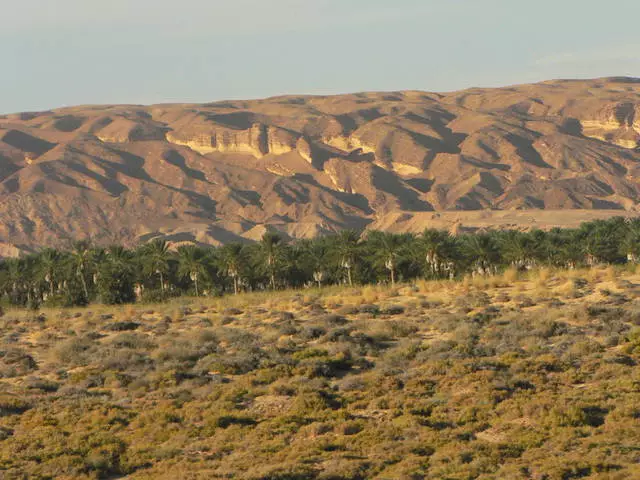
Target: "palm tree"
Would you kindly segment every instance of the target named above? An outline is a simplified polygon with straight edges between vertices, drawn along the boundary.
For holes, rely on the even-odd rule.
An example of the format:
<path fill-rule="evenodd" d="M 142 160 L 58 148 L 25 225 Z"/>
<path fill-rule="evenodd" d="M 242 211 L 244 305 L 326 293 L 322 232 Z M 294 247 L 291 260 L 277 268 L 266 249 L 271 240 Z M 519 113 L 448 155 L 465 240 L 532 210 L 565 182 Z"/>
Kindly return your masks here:
<path fill-rule="evenodd" d="M 49 286 L 49 294 L 52 298 L 55 294 L 55 289 L 56 279 L 60 270 L 61 254 L 56 250 L 48 248 L 42 251 L 38 258 L 37 272 L 39 277 Z"/>
<path fill-rule="evenodd" d="M 118 245 L 113 245 L 108 247 L 106 251 L 106 257 L 111 264 L 115 266 L 119 269 L 129 271 L 134 268 L 134 254 L 130 251 L 123 247 Z"/>
<path fill-rule="evenodd" d="M 499 243 L 504 259 L 518 269 L 528 269 L 535 266 L 537 257 L 538 257 L 543 245 L 535 241 L 533 236 L 529 234 L 517 231 L 508 231 L 502 235 Z"/>
<path fill-rule="evenodd" d="M 169 264 L 171 257 L 171 253 L 169 250 L 169 244 L 163 239 L 156 239 L 145 245 L 141 252 L 144 273 L 149 277 L 158 274 L 162 291 L 166 290 L 165 277 L 169 271 Z"/>
<path fill-rule="evenodd" d="M 100 280 L 101 274 L 101 267 L 106 264 L 111 262 L 108 257 L 107 250 L 103 248 L 95 248 L 90 251 L 90 258 L 91 264 L 93 268 L 93 274 L 89 277 L 90 281 L 93 286 L 97 285 Z"/>
<path fill-rule="evenodd" d="M 5 260 L 0 260 L 0 298 L 5 295 L 9 295 L 9 290 L 10 280 L 6 262 Z"/>
<path fill-rule="evenodd" d="M 500 258 L 500 254 L 497 243 L 492 235 L 479 233 L 465 236 L 463 245 L 465 253 L 472 263 L 474 270 L 473 272 L 481 275 L 488 275 L 496 272 L 497 266 Z"/>
<path fill-rule="evenodd" d="M 135 299 L 135 278 L 137 269 L 135 267 L 135 257 L 133 253 L 120 246 L 113 245 L 105 249 L 94 250 L 93 254 L 93 258 L 96 263 L 96 269 L 95 280 L 98 296 L 101 302 L 108 304 L 119 304 L 131 302 Z"/>
<path fill-rule="evenodd" d="M 178 255 L 178 274 L 183 278 L 188 278 L 194 282 L 196 296 L 199 296 L 199 280 L 206 275 L 205 256 L 204 252 L 199 248 L 193 245 L 179 247 L 177 251 Z"/>
<path fill-rule="evenodd" d="M 92 261 L 93 261 L 88 241 L 77 241 L 74 245 L 70 258 L 71 266 L 75 275 L 79 278 L 83 289 L 86 301 L 90 300 L 86 277 L 91 273 Z"/>
<path fill-rule="evenodd" d="M 373 258 L 375 263 L 382 265 L 389 271 L 390 279 L 392 286 L 395 286 L 396 280 L 396 274 L 398 263 L 402 256 L 406 256 L 408 250 L 408 246 L 413 237 L 410 235 L 397 235 L 392 233 L 373 231 L 367 237 L 367 244 L 373 251 Z"/>
<path fill-rule="evenodd" d="M 217 257 L 217 262 L 221 272 L 233 280 L 234 294 L 239 294 L 239 284 L 242 272 L 246 265 L 246 258 L 244 246 L 239 243 L 232 243 L 223 246 L 218 252 Z"/>
<path fill-rule="evenodd" d="M 272 290 L 276 290 L 276 275 L 280 268 L 283 260 L 283 239 L 279 234 L 272 232 L 266 232 L 263 236 L 259 244 L 259 254 L 269 276 Z"/>
<path fill-rule="evenodd" d="M 624 237 L 621 244 L 621 253 L 626 257 L 628 262 L 633 263 L 640 263 L 640 219 L 634 219 L 628 222 L 626 235 Z"/>
<path fill-rule="evenodd" d="M 426 229 L 416 243 L 417 253 L 420 260 L 424 262 L 428 275 L 437 278 L 444 276 L 452 277 L 455 273 L 455 265 L 459 260 L 458 246 L 455 238 L 450 235 L 449 232 L 432 229 Z"/>
<path fill-rule="evenodd" d="M 104 274 L 101 267 L 104 266 L 104 271 L 111 272 L 115 271 L 127 276 L 135 278 L 136 264 L 136 258 L 134 253 L 119 245 L 112 245 L 105 250 L 99 255 L 94 255 L 94 259 L 98 264 L 98 279 L 102 279 Z"/>
<path fill-rule="evenodd" d="M 343 230 L 334 238 L 335 244 L 334 254 L 337 258 L 340 267 L 346 270 L 348 283 L 351 286 L 353 286 L 353 281 L 352 272 L 355 267 L 356 263 L 359 258 L 360 250 L 360 235 L 356 232 L 352 230 Z"/>
<path fill-rule="evenodd" d="M 5 260 L 7 282 L 8 292 L 12 299 L 12 303 L 18 303 L 18 298 L 22 290 L 23 271 L 22 262 L 20 259 L 14 258 Z"/>
<path fill-rule="evenodd" d="M 581 246 L 578 239 L 575 235 L 574 230 L 563 229 L 556 227 L 545 233 L 541 233 L 534 232 L 539 238 L 537 242 L 540 246 L 540 258 L 544 259 L 547 265 L 565 268 L 575 268 L 579 262 L 581 262 L 583 256 Z"/>
<path fill-rule="evenodd" d="M 302 253 L 301 257 L 301 261 L 304 265 L 305 270 L 308 270 L 313 280 L 318 286 L 318 288 L 322 288 L 322 283 L 325 279 L 327 275 L 327 261 L 329 254 L 329 250 L 326 242 L 321 239 L 316 239 L 312 240 L 304 240 L 299 242 L 298 245 Z"/>
<path fill-rule="evenodd" d="M 579 229 L 575 232 L 575 238 L 583 248 L 585 262 L 590 266 L 600 262 L 607 263 L 620 263 L 625 259 L 621 256 L 620 247 L 628 231 L 628 227 L 624 219 L 620 217 L 615 217 L 609 220 L 597 220 L 587 223 L 581 225 Z"/>

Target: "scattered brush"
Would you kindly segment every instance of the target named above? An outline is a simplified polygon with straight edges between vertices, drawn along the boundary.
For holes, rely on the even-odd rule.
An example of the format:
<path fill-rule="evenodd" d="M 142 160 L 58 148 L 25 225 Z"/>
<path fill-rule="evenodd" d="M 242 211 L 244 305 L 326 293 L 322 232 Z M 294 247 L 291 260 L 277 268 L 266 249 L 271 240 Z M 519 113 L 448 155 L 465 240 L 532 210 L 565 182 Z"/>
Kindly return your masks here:
<path fill-rule="evenodd" d="M 518 269 L 514 267 L 511 267 L 504 271 L 502 275 L 502 280 L 506 286 L 510 286 L 512 285 L 519 280 L 520 276 Z"/>

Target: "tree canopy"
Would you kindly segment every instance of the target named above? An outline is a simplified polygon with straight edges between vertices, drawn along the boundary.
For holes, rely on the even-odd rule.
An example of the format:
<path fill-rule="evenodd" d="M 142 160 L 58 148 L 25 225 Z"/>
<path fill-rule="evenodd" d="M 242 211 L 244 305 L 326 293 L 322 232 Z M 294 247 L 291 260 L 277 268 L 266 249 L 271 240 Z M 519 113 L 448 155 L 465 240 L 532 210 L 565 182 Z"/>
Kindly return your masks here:
<path fill-rule="evenodd" d="M 471 233 L 454 236 L 447 232 L 429 229 L 418 235 L 381 232 L 359 232 L 348 230 L 333 235 L 308 240 L 288 241 L 279 233 L 267 232 L 258 243 L 232 243 L 220 247 L 189 245 L 173 248 L 166 240 L 156 239 L 133 250 L 116 245 L 105 248 L 92 245 L 87 241 L 78 242 L 69 250 L 46 249 L 20 258 L 0 260 L 0 301 L 21 306 L 58 305 L 63 306 L 84 305 L 90 302 L 121 303 L 163 300 L 173 296 L 237 294 L 242 291 L 270 290 L 339 284 L 396 283 L 420 278 L 449 279 L 465 275 L 490 275 L 507 268 L 530 269 L 539 266 L 572 268 L 600 264 L 640 263 L 640 219 L 613 218 L 586 223 L 575 229 L 537 230 L 526 232 L 512 230 Z"/>

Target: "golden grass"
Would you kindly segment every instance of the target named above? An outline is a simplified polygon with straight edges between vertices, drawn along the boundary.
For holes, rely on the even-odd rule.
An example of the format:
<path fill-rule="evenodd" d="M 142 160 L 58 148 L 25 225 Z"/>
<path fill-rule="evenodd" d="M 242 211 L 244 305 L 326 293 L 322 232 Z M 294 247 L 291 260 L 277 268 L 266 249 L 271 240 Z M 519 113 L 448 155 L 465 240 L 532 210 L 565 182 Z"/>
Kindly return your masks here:
<path fill-rule="evenodd" d="M 499 289 L 521 293 L 530 293 L 540 298 L 552 295 L 560 295 L 566 298 L 573 298 L 577 293 L 576 283 L 581 279 L 587 281 L 592 289 L 604 282 L 611 283 L 627 277 L 640 276 L 640 266 L 632 268 L 616 268 L 612 266 L 567 270 L 544 267 L 523 273 L 511 268 L 500 274 L 492 276 L 475 276 L 467 275 L 457 280 L 429 280 L 421 279 L 409 284 L 399 284 L 393 287 L 387 284 L 347 287 L 338 285 L 298 290 L 248 292 L 220 297 L 182 297 L 173 299 L 163 304 L 140 304 L 116 306 L 93 304 L 86 307 L 63 308 L 44 308 L 36 312 L 10 307 L 5 308 L 5 315 L 25 319 L 34 318 L 38 315 L 43 315 L 52 323 L 69 323 L 68 318 L 79 316 L 85 317 L 90 313 L 93 319 L 108 313 L 120 320 L 129 320 L 140 317 L 146 311 L 171 312 L 171 317 L 180 318 L 180 311 L 187 307 L 194 309 L 203 308 L 213 312 L 221 313 L 228 309 L 244 310 L 258 306 L 274 310 L 290 311 L 299 310 L 302 306 L 316 303 L 334 307 L 374 304 L 398 297 L 413 297 L 442 302 L 476 291 L 490 291 Z M 65 318 L 61 319 L 60 315 L 64 310 Z"/>
<path fill-rule="evenodd" d="M 513 283 L 517 281 L 520 277 L 520 273 L 518 271 L 515 267 L 510 267 L 503 273 L 502 278 L 503 282 L 508 285 Z"/>
<path fill-rule="evenodd" d="M 0 330 L 36 359 L 39 368 L 18 378 L 0 378 L 0 388 L 34 402 L 33 412 L 0 418 L 0 427 L 10 426 L 14 436 L 0 441 L 0 458 L 16 472 L 44 473 L 60 479 L 58 455 L 75 455 L 78 471 L 101 467 L 100 477 L 161 478 L 170 471 L 173 478 L 194 478 L 200 465 L 219 476 L 251 479 L 276 478 L 283 463 L 293 469 L 299 458 L 321 458 L 323 468 L 338 455 L 361 460 L 367 478 L 413 478 L 414 468 L 386 469 L 408 451 L 423 451 L 398 439 L 398 428 L 410 428 L 417 444 L 436 448 L 430 460 L 431 478 L 470 478 L 478 473 L 467 461 L 450 464 L 452 451 L 457 458 L 473 447 L 480 455 L 487 451 L 485 440 L 515 419 L 533 418 L 531 427 L 510 431 L 509 441 L 527 448 L 526 456 L 495 460 L 497 468 L 510 461 L 515 469 L 497 476 L 508 479 L 539 454 L 538 471 L 550 455 L 569 455 L 552 441 L 559 434 L 582 446 L 576 462 L 593 450 L 584 434 L 594 427 L 575 416 L 579 429 L 566 424 L 566 415 L 553 409 L 582 405 L 575 385 L 606 379 L 606 388 L 591 388 L 585 407 L 598 406 L 612 412 L 600 434 L 610 443 L 626 431 L 635 414 L 632 391 L 628 387 L 630 366 L 603 359 L 638 355 L 636 337 L 592 329 L 587 308 L 607 301 L 599 290 L 610 287 L 615 276 L 628 298 L 634 296 L 630 284 L 640 282 L 640 273 L 602 267 L 597 272 L 544 269 L 449 281 L 419 281 L 395 286 L 381 285 L 247 293 L 219 298 L 177 298 L 165 304 L 113 306 L 94 305 L 77 309 L 9 310 L 0 321 Z M 96 452 L 109 452 L 120 438 L 126 446 L 122 472 L 93 458 L 98 454 L 71 447 L 89 439 L 104 442 Z M 42 385 L 48 379 L 60 384 L 57 394 L 26 387 L 37 376 Z M 539 448 L 531 432 L 540 426 L 535 422 L 547 422 L 541 431 L 551 439 Z M 509 366 L 501 373 L 476 368 L 488 360 Z M 125 319 L 140 324 L 134 332 L 123 332 L 112 327 Z M 349 469 L 317 478 L 352 478 L 355 470 Z M 619 332 L 632 327 L 627 315 L 615 320 Z M 68 447 L 53 434 L 66 429 L 72 440 Z M 487 434 L 461 443 L 457 440 L 470 431 Z M 614 460 L 622 466 L 634 460 L 631 452 Z M 377 304 L 382 312 L 347 307 Z M 613 420 L 621 404 L 627 409 L 618 424 Z M 430 385 L 445 402 L 431 401 Z M 274 470 L 251 474 L 257 464 Z M 605 450 L 593 453 L 592 462 L 600 462 Z M 401 313 L 384 313 L 390 305 L 401 308 Z M 90 401 L 76 402 L 77 394 L 89 395 Z M 515 392 L 502 398 L 503 384 Z M 90 355 L 82 352 L 82 342 L 92 348 Z M 552 305 L 551 298 L 562 298 L 564 305 Z M 518 385 L 535 385 L 521 393 Z M 378 471 L 367 469 L 374 458 Z M 635 312 L 633 302 L 621 307 Z M 443 433 L 428 426 L 442 424 Z M 54 427 L 48 420 L 65 419 Z M 232 307 L 243 313 L 224 313 Z M 294 313 L 293 321 L 281 311 Z"/>

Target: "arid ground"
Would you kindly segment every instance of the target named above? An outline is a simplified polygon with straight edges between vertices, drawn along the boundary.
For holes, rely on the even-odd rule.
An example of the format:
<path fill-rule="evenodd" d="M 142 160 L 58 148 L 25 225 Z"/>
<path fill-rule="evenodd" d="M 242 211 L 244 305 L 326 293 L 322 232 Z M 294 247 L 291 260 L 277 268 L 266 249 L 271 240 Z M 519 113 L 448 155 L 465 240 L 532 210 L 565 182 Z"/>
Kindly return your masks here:
<path fill-rule="evenodd" d="M 84 309 L 6 310 L 0 320 L 0 470 L 4 479 L 130 478 L 135 479 L 444 479 L 628 479 L 640 477 L 640 300 L 640 274 L 628 267 L 566 271 L 542 269 L 521 275 L 510 269 L 499 277 L 464 279 L 458 282 L 419 282 L 391 288 L 374 286 L 234 295 L 218 299 L 180 299 L 168 304 L 113 307 L 91 305 Z"/>

